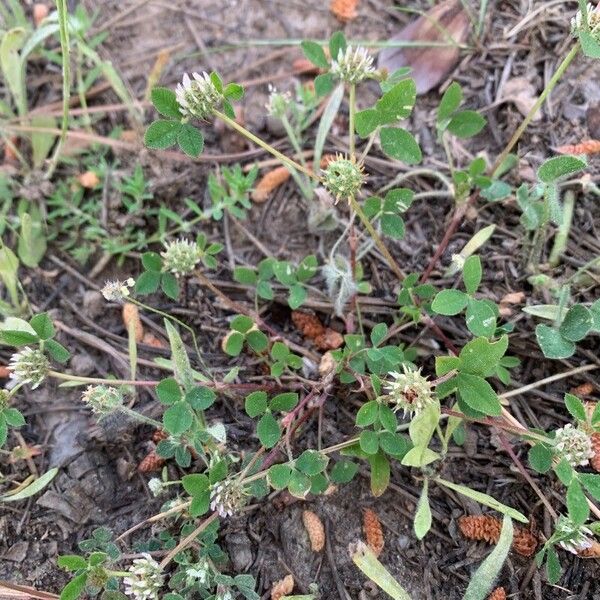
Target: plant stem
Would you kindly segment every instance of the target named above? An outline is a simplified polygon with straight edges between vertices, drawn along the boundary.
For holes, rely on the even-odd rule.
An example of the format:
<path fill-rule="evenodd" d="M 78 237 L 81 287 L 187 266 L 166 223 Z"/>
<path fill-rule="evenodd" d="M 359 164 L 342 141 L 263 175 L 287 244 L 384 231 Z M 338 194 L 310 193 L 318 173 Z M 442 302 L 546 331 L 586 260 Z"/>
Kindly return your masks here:
<path fill-rule="evenodd" d="M 51 370 L 48 372 L 48 376 L 58 379 L 76 382 L 93 384 L 128 385 L 150 387 L 155 387 L 160 382 L 156 381 L 144 381 L 124 380 L 100 378 L 93 378 L 66 374 Z"/>
<path fill-rule="evenodd" d="M 395 273 L 399 280 L 403 280 L 405 278 L 405 274 L 396 262 L 373 226 L 354 197 L 350 196 L 348 199 L 352 209 L 357 215 L 371 236 L 378 248 L 384 256 L 390 267 Z"/>
<path fill-rule="evenodd" d="M 578 41 L 571 49 L 567 55 L 563 60 L 534 104 L 503 150 L 497 158 L 489 172 L 493 175 L 498 168 L 504 161 L 532 120 L 536 114 L 578 53 L 581 46 Z"/>
<path fill-rule="evenodd" d="M 562 221 L 555 236 L 554 243 L 549 258 L 549 264 L 552 268 L 559 264 L 562 255 L 566 248 L 569 234 L 572 222 L 575 199 L 575 195 L 572 190 L 567 190 L 564 197 Z"/>
<path fill-rule="evenodd" d="M 214 111 L 214 115 L 219 118 L 231 127 L 262 148 L 273 155 L 283 163 L 295 169 L 304 173 L 308 176 L 318 181 L 320 179 L 314 172 L 303 166 L 286 156 L 239 124 L 237 122 L 226 115 L 218 111 Z"/>
<path fill-rule="evenodd" d="M 135 420 L 152 426 L 157 429 L 162 429 L 164 424 L 150 417 L 148 417 L 126 406 L 121 406 L 117 409 L 119 411 Z"/>
<path fill-rule="evenodd" d="M 356 88 L 356 84 L 351 84 L 349 90 L 349 152 L 350 158 L 354 157 L 355 153 L 355 110 Z"/>
<path fill-rule="evenodd" d="M 45 175 L 45 179 L 50 179 L 56 169 L 63 145 L 66 139 L 68 126 L 70 91 L 70 68 L 69 53 L 68 10 L 66 0 L 56 0 L 59 24 L 60 41 L 61 47 L 63 84 L 62 88 L 63 100 L 62 104 L 63 110 L 62 116 L 61 131 L 59 139 Z"/>

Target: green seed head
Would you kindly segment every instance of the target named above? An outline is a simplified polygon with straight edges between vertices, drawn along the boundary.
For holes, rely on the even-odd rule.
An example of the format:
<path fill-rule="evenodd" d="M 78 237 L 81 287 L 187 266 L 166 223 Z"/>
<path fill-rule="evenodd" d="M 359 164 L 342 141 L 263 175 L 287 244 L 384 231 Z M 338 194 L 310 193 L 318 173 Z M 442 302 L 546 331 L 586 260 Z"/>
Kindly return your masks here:
<path fill-rule="evenodd" d="M 193 272 L 196 266 L 202 257 L 202 252 L 198 245 L 185 239 L 181 239 L 166 244 L 165 251 L 161 253 L 165 270 L 169 271 L 178 276 L 189 274 Z"/>
<path fill-rule="evenodd" d="M 357 163 L 354 158 L 348 159 L 338 155 L 335 160 L 330 162 L 324 171 L 323 184 L 327 191 L 335 197 L 336 201 L 342 198 L 356 197 L 359 193 L 366 179 L 362 165 Z"/>
<path fill-rule="evenodd" d="M 93 413 L 97 415 L 101 418 L 106 416 L 118 409 L 123 403 L 123 395 L 120 389 L 114 387 L 103 385 L 89 386 L 82 395 L 82 401 L 91 409 Z"/>

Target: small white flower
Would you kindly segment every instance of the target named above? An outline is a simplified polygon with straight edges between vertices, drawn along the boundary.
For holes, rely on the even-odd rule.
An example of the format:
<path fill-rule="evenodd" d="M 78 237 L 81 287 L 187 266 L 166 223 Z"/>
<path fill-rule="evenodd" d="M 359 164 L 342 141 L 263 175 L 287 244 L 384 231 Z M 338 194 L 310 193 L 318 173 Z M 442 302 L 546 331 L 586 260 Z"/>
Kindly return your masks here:
<path fill-rule="evenodd" d="M 344 52 L 341 48 L 336 59 L 332 61 L 331 68 L 331 72 L 341 80 L 351 84 L 356 84 L 375 75 L 376 71 L 373 67 L 373 59 L 368 53 L 366 49 L 359 47 L 354 48 L 349 44 Z"/>
<path fill-rule="evenodd" d="M 269 114 L 269 115 L 280 118 L 285 115 L 286 112 L 291 101 L 291 96 L 290 92 L 279 93 L 270 83 L 268 87 L 269 91 L 269 98 L 267 103 L 265 106 Z"/>
<path fill-rule="evenodd" d="M 213 485 L 210 496 L 210 504 L 211 510 L 215 511 L 222 517 L 231 516 L 246 504 L 246 496 L 242 487 L 235 481 L 228 481 L 226 480 Z"/>
<path fill-rule="evenodd" d="M 176 98 L 183 116 L 205 119 L 210 116 L 217 107 L 223 98 L 222 94 L 215 86 L 211 79 L 209 74 L 205 72 L 201 74 L 194 72 L 191 79 L 186 72 L 183 76 L 182 81 L 176 87 Z"/>
<path fill-rule="evenodd" d="M 111 281 L 106 281 L 104 286 L 101 291 L 102 294 L 107 301 L 120 301 L 130 296 L 130 289 L 136 284 L 133 278 L 128 278 L 125 282 L 117 280 Z"/>
<path fill-rule="evenodd" d="M 593 543 L 591 539 L 593 535 L 592 531 L 588 528 L 582 525 L 575 525 L 572 520 L 565 516 L 561 515 L 556 525 L 555 534 L 564 538 L 558 543 L 562 548 L 574 554 L 591 547 Z"/>
<path fill-rule="evenodd" d="M 185 571 L 187 584 L 190 585 L 194 583 L 198 583 L 201 585 L 207 585 L 211 571 L 209 563 L 205 558 L 202 558 L 194 564 L 189 566 Z"/>
<path fill-rule="evenodd" d="M 49 361 L 42 351 L 36 348 L 26 347 L 19 352 L 12 355 L 8 367 L 13 386 L 17 384 L 30 384 L 32 389 L 37 388 L 43 381 L 47 375 L 50 367 Z"/>
<path fill-rule="evenodd" d="M 165 270 L 172 272 L 177 276 L 185 275 L 193 272 L 196 266 L 201 259 L 203 254 L 202 251 L 196 243 L 185 239 L 180 239 L 166 244 L 165 251 L 161 253 Z"/>
<path fill-rule="evenodd" d="M 151 478 L 148 482 L 148 488 L 155 498 L 159 496 L 164 492 L 164 485 L 162 480 L 158 478 Z"/>
<path fill-rule="evenodd" d="M 421 369 L 413 370 L 403 364 L 403 373 L 391 372 L 388 374 L 393 379 L 388 381 L 384 385 L 384 389 L 387 393 L 386 399 L 393 405 L 394 411 L 403 410 L 403 414 L 417 414 L 424 410 L 426 406 L 435 401 L 435 395 L 432 388 L 431 382 L 421 374 Z"/>
<path fill-rule="evenodd" d="M 148 554 L 143 554 L 143 558 L 135 559 L 132 565 L 129 569 L 130 576 L 124 578 L 123 582 L 125 586 L 125 593 L 131 596 L 136 600 L 158 600 L 158 594 L 164 582 L 164 577 L 162 573 L 160 565 Z"/>
<path fill-rule="evenodd" d="M 586 9 L 588 20 L 589 29 L 592 34 L 600 34 L 600 8 L 589 3 L 588 2 Z M 571 19 L 571 30 L 573 35 L 577 35 L 580 31 L 584 30 L 584 23 L 582 11 L 578 10 L 575 17 Z"/>
<path fill-rule="evenodd" d="M 572 467 L 583 466 L 587 465 L 593 456 L 592 442 L 590 437 L 586 432 L 574 427 L 568 423 L 565 427 L 558 429 L 555 433 L 554 448 L 559 457 L 565 459 Z"/>

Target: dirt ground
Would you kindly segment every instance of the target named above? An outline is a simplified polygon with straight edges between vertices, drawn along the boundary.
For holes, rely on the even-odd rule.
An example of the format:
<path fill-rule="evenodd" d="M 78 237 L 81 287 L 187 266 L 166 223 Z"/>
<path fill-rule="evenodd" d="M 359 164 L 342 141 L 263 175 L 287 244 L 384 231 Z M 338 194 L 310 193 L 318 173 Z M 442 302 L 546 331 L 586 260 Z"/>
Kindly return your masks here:
<path fill-rule="evenodd" d="M 465 541 L 458 532 L 456 518 L 482 509 L 448 490 L 433 487 L 430 496 L 434 520 L 431 534 L 418 543 L 411 528 L 420 487 L 416 472 L 394 466 L 391 487 L 380 499 L 370 496 L 367 472 L 331 495 L 307 501 L 324 520 L 327 532 L 327 551 L 316 556 L 310 549 L 300 518 L 305 504 L 278 493 L 251 505 L 242 515 L 224 521 L 220 535 L 234 571 L 255 574 L 261 593 L 290 571 L 303 592 L 316 581 L 323 599 L 383 598 L 352 565 L 347 546 L 361 536 L 362 510 L 375 508 L 384 526 L 386 545 L 380 559 L 417 600 L 461 599 L 471 574 L 489 552 L 489 546 Z M 146 484 L 149 477 L 135 468 L 152 447 L 151 428 L 124 423 L 95 424 L 80 402 L 80 391 L 48 385 L 20 395 L 28 425 L 20 431 L 25 443 L 40 450 L 35 462 L 40 472 L 56 465 L 61 471 L 48 490 L 28 502 L 0 507 L 0 578 L 57 593 L 68 578 L 56 565 L 56 555 L 77 552 L 77 544 L 102 524 L 118 534 L 159 511 L 162 501 L 151 497 Z M 248 92 L 242 103 L 245 125 L 275 141 L 282 137 L 265 118 L 269 81 L 285 92 L 303 78 L 291 74 L 299 49 L 266 41 L 312 38 L 324 39 L 340 27 L 325 2 L 290 0 L 106 0 L 99 2 L 83 1 L 89 12 L 100 11 L 94 28 L 109 32 L 99 52 L 113 62 L 136 98 L 143 97 L 149 73 L 161 51 L 169 51 L 161 85 L 174 86 L 184 72 L 216 69 L 228 80 L 244 82 Z M 455 149 L 464 158 L 482 152 L 493 160 L 522 117 L 513 103 L 501 101 L 501 88 L 510 78 L 525 77 L 538 94 L 569 42 L 567 24 L 577 4 L 490 0 L 482 43 L 464 55 L 450 77 L 463 85 L 466 106 L 482 109 L 489 121 L 488 133 Z M 49 310 L 59 326 L 58 340 L 73 351 L 69 369 L 77 375 L 128 375 L 127 340 L 117 305 L 107 305 L 97 292 L 107 278 L 130 276 L 139 263 L 134 257 L 99 268 L 100 253 L 81 266 L 67 252 L 52 247 L 38 269 L 26 271 L 25 288 L 37 310 Z M 231 222 L 211 222 L 204 228 L 210 239 L 226 239 L 226 256 L 239 264 L 255 265 L 265 255 L 251 238 L 256 235 L 267 252 L 286 260 L 314 253 L 322 260 L 330 238 L 307 233 L 308 208 L 291 183 L 285 185 L 267 204 L 254 206 L 242 230 Z M 600 67 L 580 58 L 556 89 L 541 118 L 530 127 L 519 146 L 522 173 L 527 178 L 554 147 L 587 138 L 600 139 Z M 550 534 L 550 517 L 486 427 L 473 426 L 463 447 L 454 447 L 441 475 L 487 493 L 532 517 L 542 534 Z M 473 208 L 449 245 L 442 266 L 479 229 L 494 222 L 497 231 L 482 251 L 485 277 L 481 291 L 496 302 L 509 292 L 525 291 L 533 304 L 548 302 L 547 292 L 530 287 L 520 263 L 522 236 L 513 200 Z M 206 157 L 200 162 L 163 161 L 149 151 L 116 151 L 123 172 L 142 166 L 155 200 L 181 211 L 182 197 L 205 203 L 207 173 L 231 154 L 247 153 L 243 165 L 266 158 L 223 131 L 206 126 Z M 511 598 L 522 600 L 600 599 L 598 561 L 582 561 L 561 553 L 565 573 L 558 586 L 549 586 L 531 558 L 510 554 L 500 581 Z M 204 359 L 217 373 L 241 363 L 244 381 L 258 380 L 256 366 L 225 357 L 218 342 L 227 330 L 230 311 L 199 285 L 191 281 L 176 313 L 197 330 Z M 407 214 L 405 239 L 390 246 L 406 272 L 422 272 L 445 230 L 451 198 L 417 201 Z M 598 338 L 583 342 L 575 358 L 558 363 L 544 360 L 531 334 L 534 322 L 516 308 L 509 320 L 528 323 L 511 336 L 510 352 L 523 360 L 513 374 L 515 387 L 588 362 L 598 363 Z M 511 411 L 531 427 L 550 428 L 566 423 L 562 393 L 588 380 L 596 386 L 594 375 L 582 374 L 510 399 Z M 563 272 L 566 276 L 600 252 L 600 208 L 596 198 L 579 194 Z M 386 40 L 413 17 L 391 0 L 361 0 L 358 18 L 342 27 L 348 39 Z M 420 137 L 426 168 L 439 169 L 444 158 L 434 139 L 439 88 L 419 98 L 408 128 Z M 252 449 L 253 422 L 241 412 L 241 398 L 225 398 L 208 410 L 208 419 L 225 423 L 232 448 L 241 452 Z M 324 405 L 321 426 L 328 445 L 354 433 L 353 415 L 361 395 L 341 391 Z M 377 302 L 364 304 L 365 322 L 392 321 L 396 303 L 393 275 L 373 258 L 366 263 Z M 282 297 L 263 314 L 271 325 L 302 344 Z M 376 152 L 368 167 L 372 190 L 386 184 L 399 169 Z M 223 291 L 240 302 L 251 301 L 245 291 L 233 283 L 226 259 L 214 278 Z M 333 327 L 344 330 L 324 296 L 315 292 L 308 305 Z M 136 127 L 118 110 L 101 117 L 93 127 L 104 135 L 116 126 Z M 40 90 L 38 104 L 60 100 L 59 72 L 50 70 L 51 85 Z M 437 342 L 427 334 L 417 342 L 421 360 L 431 369 Z M 128 540 L 135 552 L 152 547 L 148 538 L 159 531 L 142 528 Z M 442 330 L 460 345 L 470 338 L 451 319 L 439 319 Z M 560 509 L 561 486 L 548 477 L 536 479 Z M 338 136 L 348 128 L 343 109 L 326 150 L 342 149 Z M 3 476 L 27 476 L 28 464 L 1 461 Z M 316 416 L 298 442 L 298 450 L 317 442 Z M 409 186 L 417 192 L 438 189 L 430 177 L 413 177 Z M 159 409 L 153 395 L 143 392 L 138 401 L 148 415 Z M 116 102 L 110 91 L 90 99 L 91 107 Z M 598 277 L 579 293 L 582 300 L 593 300 Z M 139 355 L 149 360 L 168 352 L 144 346 Z M 32 66 L 31 82 L 44 75 L 44 65 Z M 416 328 L 399 336 L 407 344 L 415 341 Z M 358 102 L 367 104 L 374 96 L 368 85 Z M 515 441 L 515 452 L 525 460 L 528 447 Z M 599 172 L 597 158 L 588 169 L 596 183 Z M 139 214 L 139 227 L 152 226 L 151 217 Z M 144 377 L 161 376 L 153 367 L 143 366 Z M 6 364 L 10 351 L 0 348 L 0 364 Z M 442 281 L 443 269 L 437 269 L 430 282 Z M 179 479 L 182 472 L 170 464 L 172 479 Z M 167 311 L 174 308 L 163 299 L 156 306 Z M 162 321 L 150 318 L 159 337 Z M 410 8 L 428 9 L 426 2 L 416 1 Z M 23 442 L 9 437 L 9 448 Z"/>

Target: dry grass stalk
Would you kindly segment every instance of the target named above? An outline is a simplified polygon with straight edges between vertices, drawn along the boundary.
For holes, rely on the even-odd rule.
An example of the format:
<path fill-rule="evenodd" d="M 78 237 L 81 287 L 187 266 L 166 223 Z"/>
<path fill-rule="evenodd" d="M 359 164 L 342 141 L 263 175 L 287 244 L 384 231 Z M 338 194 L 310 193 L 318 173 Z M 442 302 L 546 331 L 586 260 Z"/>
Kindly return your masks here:
<path fill-rule="evenodd" d="M 319 516 L 315 513 L 309 510 L 305 510 L 302 515 L 303 523 L 308 534 L 310 540 L 312 551 L 319 552 L 323 549 L 325 542 L 325 532 L 323 524 Z"/>

